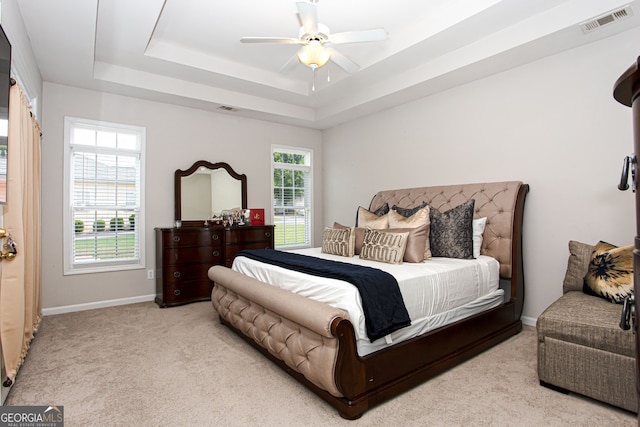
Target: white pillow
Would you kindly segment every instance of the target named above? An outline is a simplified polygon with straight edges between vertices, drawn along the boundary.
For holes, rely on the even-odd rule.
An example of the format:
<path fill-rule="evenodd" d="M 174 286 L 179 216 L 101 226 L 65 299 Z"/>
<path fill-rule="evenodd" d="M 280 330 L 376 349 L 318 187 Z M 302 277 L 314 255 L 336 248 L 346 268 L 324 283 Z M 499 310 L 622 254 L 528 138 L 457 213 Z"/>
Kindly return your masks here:
<path fill-rule="evenodd" d="M 487 217 L 472 220 L 473 230 L 473 257 L 477 259 L 480 254 L 482 241 L 483 239 L 483 233 L 486 225 Z"/>

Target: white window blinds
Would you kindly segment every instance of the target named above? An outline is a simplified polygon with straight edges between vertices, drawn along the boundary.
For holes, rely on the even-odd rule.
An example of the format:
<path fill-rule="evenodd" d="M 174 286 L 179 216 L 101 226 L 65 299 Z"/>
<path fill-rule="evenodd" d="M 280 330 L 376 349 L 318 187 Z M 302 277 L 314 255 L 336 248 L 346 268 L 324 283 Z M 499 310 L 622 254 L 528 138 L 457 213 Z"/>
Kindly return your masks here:
<path fill-rule="evenodd" d="M 311 218 L 312 214 L 311 179 L 311 151 L 306 150 L 278 147 L 272 148 L 273 192 L 273 215 L 275 227 L 274 244 L 278 248 L 311 247 Z"/>
<path fill-rule="evenodd" d="M 68 185 L 69 214 L 65 222 L 69 244 L 66 250 L 69 257 L 67 264 L 67 273 L 109 269 L 114 270 L 126 267 L 138 267 L 142 262 L 141 242 L 144 230 L 142 218 L 142 158 L 145 129 L 70 119 L 68 123 Z"/>

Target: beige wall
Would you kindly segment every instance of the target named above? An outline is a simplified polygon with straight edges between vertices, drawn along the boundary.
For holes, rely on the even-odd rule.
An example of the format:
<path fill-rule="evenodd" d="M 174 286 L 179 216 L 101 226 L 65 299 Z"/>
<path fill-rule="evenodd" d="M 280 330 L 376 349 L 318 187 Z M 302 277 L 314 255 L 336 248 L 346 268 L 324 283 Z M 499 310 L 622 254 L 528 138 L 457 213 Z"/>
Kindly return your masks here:
<path fill-rule="evenodd" d="M 524 314 L 530 324 L 560 294 L 568 255 L 567 243 L 571 239 L 592 243 L 602 240 L 618 245 L 632 244 L 634 234 L 634 199 L 632 193 L 617 190 L 623 157 L 633 151 L 632 140 L 631 110 L 615 102 L 611 95 L 614 82 L 637 58 L 640 30 L 633 30 L 614 37 L 551 57 L 326 131 L 323 136 L 325 173 L 324 219 L 327 224 L 336 220 L 344 224 L 352 223 L 358 203 L 366 207 L 377 190 L 429 185 L 510 180 L 521 180 L 531 185 L 525 209 L 524 244 L 526 290 Z"/>
<path fill-rule="evenodd" d="M 42 170 L 43 192 L 42 244 L 43 308 L 49 309 L 71 305 L 97 303 L 105 301 L 149 296 L 155 292 L 155 281 L 146 279 L 145 270 L 63 276 L 62 234 L 63 140 L 63 117 L 70 116 L 146 127 L 146 266 L 153 269 L 155 261 L 153 228 L 172 226 L 174 218 L 174 170 L 186 169 L 198 160 L 229 163 L 236 171 L 247 175 L 249 207 L 264 207 L 268 222 L 270 218 L 270 144 L 304 147 L 314 149 L 314 200 L 316 209 L 315 236 L 322 232 L 322 148 L 320 131 L 241 118 L 228 114 L 210 112 L 86 90 L 45 82 L 43 112 Z"/>
<path fill-rule="evenodd" d="M 532 322 L 548 304 L 560 295 L 562 279 L 566 265 L 568 240 L 575 239 L 591 243 L 601 239 L 618 245 L 631 244 L 635 233 L 633 194 L 616 190 L 622 158 L 631 152 L 631 110 L 616 103 L 611 96 L 614 81 L 639 55 L 635 41 L 640 39 L 640 29 L 631 31 L 560 54 L 381 113 L 322 132 L 264 122 L 45 83 L 42 123 L 43 127 L 43 301 L 46 308 L 152 295 L 155 282 L 146 279 L 145 271 L 62 276 L 62 140 L 64 115 L 139 125 L 147 128 L 147 186 L 146 239 L 148 268 L 153 268 L 153 226 L 169 226 L 173 220 L 173 170 L 186 168 L 196 160 L 225 161 L 249 177 L 249 207 L 269 207 L 269 144 L 300 145 L 314 149 L 315 238 L 317 243 L 322 227 L 336 220 L 345 223 L 353 222 L 357 205 L 367 206 L 375 190 L 437 184 L 518 179 L 531 184 L 525 215 L 524 244 L 526 285 L 525 320 Z"/>

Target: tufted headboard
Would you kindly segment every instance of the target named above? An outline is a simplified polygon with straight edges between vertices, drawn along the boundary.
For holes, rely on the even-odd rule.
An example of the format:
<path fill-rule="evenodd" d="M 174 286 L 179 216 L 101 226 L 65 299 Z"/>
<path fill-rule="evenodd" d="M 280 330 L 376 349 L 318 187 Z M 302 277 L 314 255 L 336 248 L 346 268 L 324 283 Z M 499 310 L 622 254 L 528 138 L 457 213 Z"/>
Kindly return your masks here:
<path fill-rule="evenodd" d="M 407 208 L 418 206 L 424 201 L 443 212 L 459 205 L 471 199 L 475 199 L 474 218 L 488 217 L 481 247 L 481 254 L 492 256 L 500 262 L 500 276 L 505 279 L 512 278 L 514 258 L 521 258 L 521 233 L 525 195 L 528 191 L 528 185 L 518 181 L 500 182 L 409 188 L 407 189 L 379 191 L 372 199 L 369 209 L 373 211 L 387 203 L 391 209 L 394 205 Z"/>

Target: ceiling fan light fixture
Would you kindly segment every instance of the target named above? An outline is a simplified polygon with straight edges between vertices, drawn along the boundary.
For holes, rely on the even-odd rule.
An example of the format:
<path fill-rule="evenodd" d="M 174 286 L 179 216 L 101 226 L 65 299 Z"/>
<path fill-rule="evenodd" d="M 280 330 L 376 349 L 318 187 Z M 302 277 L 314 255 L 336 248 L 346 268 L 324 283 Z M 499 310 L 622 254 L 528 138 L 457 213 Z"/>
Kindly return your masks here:
<path fill-rule="evenodd" d="M 331 54 L 318 40 L 312 40 L 298 51 L 297 55 L 300 62 L 310 68 L 314 69 L 322 67 L 330 60 Z"/>

